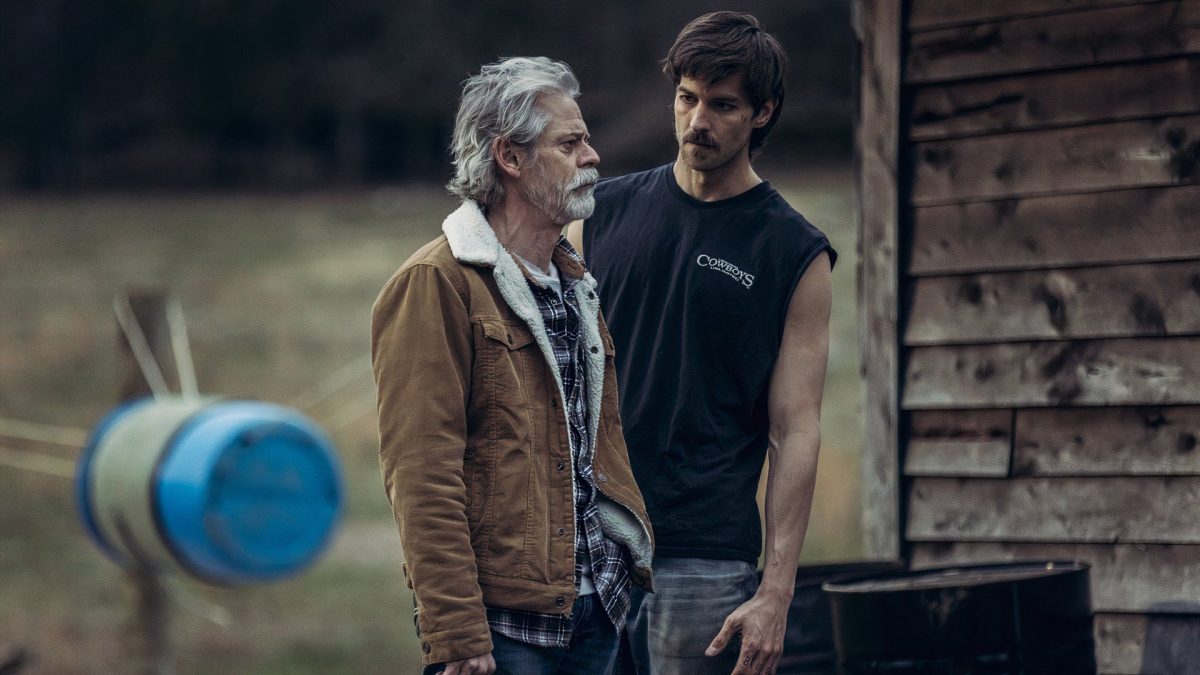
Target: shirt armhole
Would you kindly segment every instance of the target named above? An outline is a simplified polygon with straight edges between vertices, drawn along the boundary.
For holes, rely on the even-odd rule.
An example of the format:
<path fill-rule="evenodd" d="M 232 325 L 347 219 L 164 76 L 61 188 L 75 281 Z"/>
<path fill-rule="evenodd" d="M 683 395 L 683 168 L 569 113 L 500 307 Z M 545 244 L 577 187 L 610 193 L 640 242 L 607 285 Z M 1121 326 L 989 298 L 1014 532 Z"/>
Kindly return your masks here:
<path fill-rule="evenodd" d="M 822 237 L 811 246 L 806 254 L 801 257 L 801 262 L 797 267 L 796 271 L 788 287 L 787 298 L 783 305 L 779 323 L 780 329 L 777 339 L 781 345 L 791 300 L 800 280 L 817 256 L 823 251 L 829 251 L 830 265 L 832 271 L 837 259 L 837 254 L 827 238 Z"/>

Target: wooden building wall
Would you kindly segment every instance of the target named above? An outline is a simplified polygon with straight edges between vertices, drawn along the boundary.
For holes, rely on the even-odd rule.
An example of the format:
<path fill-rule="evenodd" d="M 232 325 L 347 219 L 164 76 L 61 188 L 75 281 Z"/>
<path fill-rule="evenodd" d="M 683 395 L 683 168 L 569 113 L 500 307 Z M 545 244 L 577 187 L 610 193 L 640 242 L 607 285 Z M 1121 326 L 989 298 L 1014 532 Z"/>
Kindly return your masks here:
<path fill-rule="evenodd" d="M 864 465 L 868 550 L 878 555 L 904 555 L 916 566 L 1026 558 L 1075 558 L 1091 562 L 1098 656 L 1102 673 L 1200 672 L 1200 0 L 857 0 L 855 21 L 863 52 L 858 140 L 862 244 L 861 289 L 865 343 L 868 440 Z"/>

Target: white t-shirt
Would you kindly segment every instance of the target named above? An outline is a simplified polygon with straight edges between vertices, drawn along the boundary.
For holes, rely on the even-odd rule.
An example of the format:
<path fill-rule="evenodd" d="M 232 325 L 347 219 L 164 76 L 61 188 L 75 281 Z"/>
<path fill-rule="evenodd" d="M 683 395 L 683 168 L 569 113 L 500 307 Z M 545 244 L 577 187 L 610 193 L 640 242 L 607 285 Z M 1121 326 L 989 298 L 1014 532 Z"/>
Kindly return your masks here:
<path fill-rule="evenodd" d="M 534 264 L 514 253 L 513 256 L 527 268 L 533 278 L 539 283 L 550 288 L 554 291 L 561 301 L 563 298 L 563 292 L 560 274 L 555 264 L 551 260 L 548 270 L 544 271 Z"/>

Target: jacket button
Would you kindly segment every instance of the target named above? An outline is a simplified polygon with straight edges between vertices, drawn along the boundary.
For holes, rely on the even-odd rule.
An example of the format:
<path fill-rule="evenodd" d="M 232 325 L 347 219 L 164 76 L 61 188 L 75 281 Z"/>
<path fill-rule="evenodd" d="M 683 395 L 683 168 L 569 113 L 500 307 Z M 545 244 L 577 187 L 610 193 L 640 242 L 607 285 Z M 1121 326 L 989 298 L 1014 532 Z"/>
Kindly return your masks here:
<path fill-rule="evenodd" d="M 565 598 L 561 596 L 560 596 L 556 598 L 555 602 L 556 606 L 560 607 L 560 608 L 565 606 Z"/>
<path fill-rule="evenodd" d="M 554 409 L 558 407 L 558 402 L 557 398 L 552 398 L 551 401 L 551 405 Z"/>
<path fill-rule="evenodd" d="M 603 473 L 597 473 L 597 478 L 599 482 L 607 482 L 607 476 Z"/>
<path fill-rule="evenodd" d="M 565 528 L 558 528 L 557 533 L 559 536 L 563 536 L 566 532 Z"/>
<path fill-rule="evenodd" d="M 422 650 L 425 654 L 429 654 L 431 651 L 431 645 L 427 642 L 422 644 Z"/>
<path fill-rule="evenodd" d="M 565 470 L 566 464 L 564 464 L 566 463 L 561 461 L 557 463 L 557 470 L 561 471 Z"/>
<path fill-rule="evenodd" d="M 590 347 L 590 351 L 594 354 L 598 352 L 598 348 L 594 345 Z"/>

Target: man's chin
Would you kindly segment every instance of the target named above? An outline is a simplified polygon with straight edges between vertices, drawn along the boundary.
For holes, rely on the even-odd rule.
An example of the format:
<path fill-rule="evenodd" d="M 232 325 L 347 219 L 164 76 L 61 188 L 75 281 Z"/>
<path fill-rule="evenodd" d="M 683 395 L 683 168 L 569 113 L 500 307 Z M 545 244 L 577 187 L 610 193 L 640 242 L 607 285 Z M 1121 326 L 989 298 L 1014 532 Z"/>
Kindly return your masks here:
<path fill-rule="evenodd" d="M 588 218 L 593 214 L 595 206 L 595 199 L 589 194 L 586 200 L 581 200 L 576 204 L 572 204 L 566 209 L 567 223 L 579 220 L 583 220 Z"/>
<path fill-rule="evenodd" d="M 719 156 L 707 148 L 698 148 L 695 146 L 687 146 L 681 156 L 684 163 L 689 169 L 696 171 L 709 171 L 719 167 L 722 163 Z"/>
<path fill-rule="evenodd" d="M 747 155 L 747 146 L 743 145 L 733 151 L 724 150 L 730 145 L 716 146 L 706 146 L 686 143 L 681 146 L 679 157 L 688 169 L 700 172 L 708 172 L 720 170 L 725 168 L 742 156 Z"/>
<path fill-rule="evenodd" d="M 540 208 L 556 225 L 564 226 L 572 222 L 589 218 L 594 213 L 595 199 L 589 194 L 587 198 L 573 200 L 557 209 L 549 210 L 544 208 Z"/>

